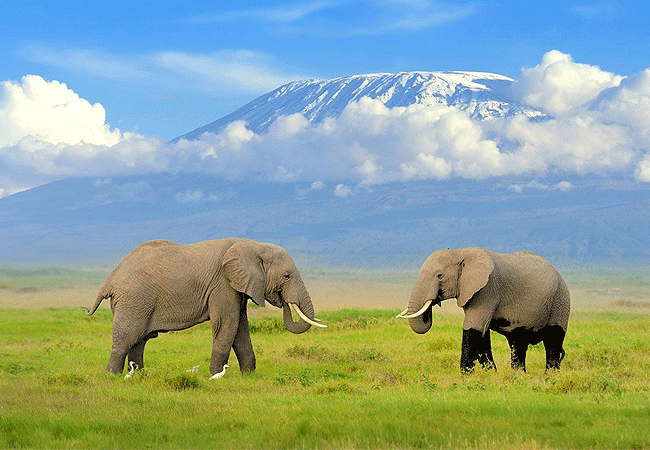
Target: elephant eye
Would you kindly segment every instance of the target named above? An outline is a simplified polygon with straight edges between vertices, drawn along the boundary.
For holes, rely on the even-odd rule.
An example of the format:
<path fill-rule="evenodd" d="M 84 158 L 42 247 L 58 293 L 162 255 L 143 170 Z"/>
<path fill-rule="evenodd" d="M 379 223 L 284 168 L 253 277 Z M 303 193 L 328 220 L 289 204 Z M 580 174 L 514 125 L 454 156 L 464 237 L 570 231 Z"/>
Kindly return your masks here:
<path fill-rule="evenodd" d="M 289 278 L 291 277 L 289 273 L 285 273 L 284 275 L 284 279 L 287 280 L 291 279 Z"/>
<path fill-rule="evenodd" d="M 441 280 L 443 279 L 443 275 L 442 273 L 438 273 L 437 276 L 438 279 Z"/>

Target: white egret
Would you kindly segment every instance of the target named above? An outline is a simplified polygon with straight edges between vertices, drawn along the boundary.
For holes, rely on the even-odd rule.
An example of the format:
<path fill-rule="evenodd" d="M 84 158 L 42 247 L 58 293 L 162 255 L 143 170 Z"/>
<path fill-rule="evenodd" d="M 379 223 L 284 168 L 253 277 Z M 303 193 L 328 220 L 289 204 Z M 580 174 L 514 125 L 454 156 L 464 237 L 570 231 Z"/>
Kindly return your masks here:
<path fill-rule="evenodd" d="M 136 368 L 135 362 L 131 361 L 129 363 L 129 371 L 125 376 L 124 378 L 126 379 L 131 378 Z"/>
<path fill-rule="evenodd" d="M 230 366 L 227 364 L 225 364 L 222 371 L 215 374 L 208 379 L 218 379 L 222 378 L 225 374 L 226 373 L 226 369 Z"/>

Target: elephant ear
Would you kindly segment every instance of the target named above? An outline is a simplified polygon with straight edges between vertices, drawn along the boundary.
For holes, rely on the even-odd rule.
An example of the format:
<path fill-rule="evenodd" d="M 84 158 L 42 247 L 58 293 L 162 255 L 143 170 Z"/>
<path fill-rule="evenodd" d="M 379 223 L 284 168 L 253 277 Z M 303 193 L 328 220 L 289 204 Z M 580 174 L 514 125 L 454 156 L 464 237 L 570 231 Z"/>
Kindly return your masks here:
<path fill-rule="evenodd" d="M 265 283 L 263 271 L 263 261 L 258 246 L 252 242 L 236 242 L 224 253 L 223 265 L 226 277 L 229 281 L 232 288 L 239 292 L 243 293 L 252 299 L 254 303 L 260 306 L 265 306 Z"/>
<path fill-rule="evenodd" d="M 489 254 L 483 248 L 473 247 L 474 248 L 458 249 L 457 254 L 460 260 L 460 266 L 461 274 L 459 280 L 459 294 L 457 300 L 458 307 L 463 307 L 474 295 L 488 283 L 489 277 L 494 269 L 494 264 Z"/>

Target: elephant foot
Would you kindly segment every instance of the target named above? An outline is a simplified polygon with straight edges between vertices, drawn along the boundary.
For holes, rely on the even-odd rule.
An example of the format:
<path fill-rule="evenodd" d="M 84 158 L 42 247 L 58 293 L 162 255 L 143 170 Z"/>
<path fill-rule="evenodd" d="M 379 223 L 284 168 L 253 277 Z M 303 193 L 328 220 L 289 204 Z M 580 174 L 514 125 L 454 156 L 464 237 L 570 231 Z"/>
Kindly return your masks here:
<path fill-rule="evenodd" d="M 124 369 L 125 360 L 127 356 L 127 351 L 113 350 L 110 357 L 105 370 L 106 373 L 120 374 L 123 373 Z"/>
<path fill-rule="evenodd" d="M 552 354 L 547 356 L 546 367 L 546 371 L 551 370 L 560 370 L 560 366 L 561 362 L 564 358 L 565 354 L 565 350 L 560 350 L 559 355 L 558 352 L 552 352 Z"/>
<path fill-rule="evenodd" d="M 565 352 L 562 346 L 566 331 L 561 326 L 555 325 L 556 326 L 551 326 L 544 330 L 545 332 L 544 344 L 546 353 L 546 370 L 552 369 L 555 370 L 559 370 L 561 362 L 564 358 Z"/>
<path fill-rule="evenodd" d="M 481 364 L 483 368 L 490 370 L 496 370 L 496 365 L 494 362 L 492 355 L 490 337 L 489 331 L 484 334 L 481 331 L 472 329 L 463 330 L 463 334 L 460 365 L 461 372 L 465 374 L 473 373 L 475 364 L 477 361 Z"/>
<path fill-rule="evenodd" d="M 531 342 L 532 331 L 523 327 L 519 327 L 505 334 L 511 351 L 511 367 L 515 370 L 521 370 L 526 373 L 526 360 L 528 347 Z"/>

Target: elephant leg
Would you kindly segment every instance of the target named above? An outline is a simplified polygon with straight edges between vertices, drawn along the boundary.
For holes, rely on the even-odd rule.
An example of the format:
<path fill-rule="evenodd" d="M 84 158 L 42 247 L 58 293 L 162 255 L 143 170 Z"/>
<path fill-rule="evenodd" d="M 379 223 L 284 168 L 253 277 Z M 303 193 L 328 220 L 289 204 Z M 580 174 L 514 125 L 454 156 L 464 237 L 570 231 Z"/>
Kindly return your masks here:
<path fill-rule="evenodd" d="M 555 325 L 545 328 L 545 336 L 543 340 L 546 354 L 546 370 L 551 369 L 560 369 L 560 364 L 566 354 L 563 348 L 563 343 L 566 331 L 560 325 Z"/>
<path fill-rule="evenodd" d="M 121 347 L 116 347 L 114 343 L 108 363 L 106 367 L 105 372 L 110 372 L 116 374 L 122 373 L 124 368 L 124 364 L 126 356 L 127 356 L 128 350 Z"/>
<path fill-rule="evenodd" d="M 256 363 L 255 356 L 250 335 L 249 324 L 247 314 L 246 304 L 247 300 L 242 298 L 239 324 L 233 344 L 233 348 L 239 364 L 241 373 L 246 373 L 253 372 L 256 367 Z"/>
<path fill-rule="evenodd" d="M 522 329 L 516 329 L 506 335 L 511 351 L 511 367 L 514 369 L 520 369 L 526 372 L 526 358 L 529 341 L 526 335 L 526 331 Z"/>
<path fill-rule="evenodd" d="M 472 373 L 474 369 L 475 363 L 478 360 L 484 344 L 484 336 L 480 330 L 472 329 L 464 329 L 463 332 L 460 365 L 461 372 L 466 373 Z"/>
<path fill-rule="evenodd" d="M 112 333 L 112 345 L 111 354 L 105 372 L 110 372 L 116 374 L 123 372 L 125 360 L 130 351 L 139 341 L 143 333 L 132 326 L 132 322 L 126 313 L 124 313 L 120 310 L 115 310 Z"/>
<path fill-rule="evenodd" d="M 128 354 L 128 360 L 129 366 L 132 361 L 135 365 L 136 369 L 143 369 L 144 367 L 143 357 L 145 345 L 148 340 L 154 338 L 158 336 L 158 332 L 152 332 L 139 342 L 133 347 L 131 349 Z"/>
<path fill-rule="evenodd" d="M 226 325 L 213 322 L 212 330 L 213 336 L 213 341 L 210 365 L 210 374 L 213 375 L 223 370 L 223 366 L 228 363 L 231 349 L 233 345 L 237 329 L 236 325 L 224 324 Z"/>
<path fill-rule="evenodd" d="M 488 329 L 483 336 L 480 343 L 480 347 L 478 355 L 478 362 L 486 369 L 492 369 L 496 370 L 496 365 L 493 359 L 491 344 L 490 330 Z"/>
<path fill-rule="evenodd" d="M 210 316 L 212 327 L 212 333 L 213 339 L 210 366 L 210 371 L 211 375 L 222 371 L 224 365 L 228 363 L 229 356 L 235 340 L 240 320 L 240 308 L 239 293 L 234 291 L 218 299 L 212 299 L 210 302 Z"/>

